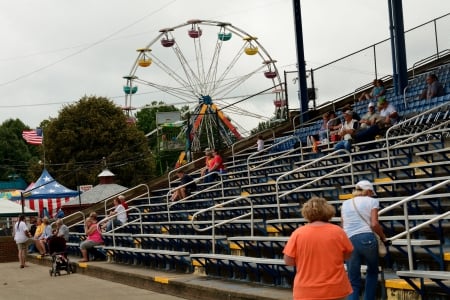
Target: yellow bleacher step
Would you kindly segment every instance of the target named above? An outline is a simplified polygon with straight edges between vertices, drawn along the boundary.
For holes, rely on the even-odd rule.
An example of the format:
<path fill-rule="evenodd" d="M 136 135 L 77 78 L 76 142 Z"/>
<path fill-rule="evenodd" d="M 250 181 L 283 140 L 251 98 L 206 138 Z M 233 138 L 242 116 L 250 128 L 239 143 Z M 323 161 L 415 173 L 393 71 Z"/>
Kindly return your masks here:
<path fill-rule="evenodd" d="M 384 177 L 382 178 L 376 178 L 374 179 L 374 183 L 379 183 L 388 182 L 392 182 L 392 179 L 388 177 Z"/>
<path fill-rule="evenodd" d="M 266 227 L 266 231 L 269 236 L 276 236 L 280 235 L 280 231 L 275 227 L 271 225 L 267 225 Z"/>
<path fill-rule="evenodd" d="M 354 195 L 350 193 L 348 194 L 339 194 L 339 200 L 347 200 L 352 198 L 353 196 Z"/>
<path fill-rule="evenodd" d="M 446 261 L 450 262 L 450 252 L 446 252 L 445 254 L 444 252 L 444 261 Z"/>
<path fill-rule="evenodd" d="M 412 167 L 417 166 L 421 166 L 426 165 L 429 163 L 425 161 L 418 161 L 416 162 L 412 162 L 408 165 Z"/>
<path fill-rule="evenodd" d="M 238 243 L 232 242 L 230 242 L 229 245 L 230 253 L 233 255 L 241 256 L 244 255 L 243 248 L 242 250 Z"/>
<path fill-rule="evenodd" d="M 385 285 L 387 292 L 387 300 L 420 300 L 421 298 L 419 294 L 403 279 L 385 279 Z M 413 280 L 417 286 L 420 286 L 420 280 Z M 432 282 L 425 279 L 425 283 Z"/>

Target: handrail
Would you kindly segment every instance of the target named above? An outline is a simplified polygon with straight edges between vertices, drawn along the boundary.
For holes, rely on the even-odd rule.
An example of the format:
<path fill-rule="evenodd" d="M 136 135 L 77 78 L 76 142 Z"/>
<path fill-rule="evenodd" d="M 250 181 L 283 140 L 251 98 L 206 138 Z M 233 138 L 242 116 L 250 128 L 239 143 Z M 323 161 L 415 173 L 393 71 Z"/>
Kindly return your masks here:
<path fill-rule="evenodd" d="M 192 216 L 191 223 L 194 229 L 201 232 L 212 229 L 212 251 L 215 255 L 215 228 L 222 225 L 230 223 L 233 221 L 241 219 L 250 216 L 251 218 L 251 236 L 255 235 L 254 234 L 254 213 L 253 202 L 247 197 L 242 196 L 237 198 L 229 200 L 225 202 L 217 204 L 208 208 L 203 209 L 198 211 Z M 215 208 L 221 208 L 226 205 L 233 203 L 242 199 L 246 200 L 250 205 L 250 212 L 233 218 L 216 223 L 215 220 Z M 212 225 L 207 227 L 201 228 L 194 223 L 198 215 L 211 210 L 213 211 L 211 221 Z"/>
<path fill-rule="evenodd" d="M 257 136 L 261 134 L 266 131 L 272 131 L 272 138 L 275 139 L 275 131 L 271 128 L 269 128 L 252 136 L 246 137 L 248 138 L 242 139 L 240 140 L 235 143 L 233 143 L 231 149 L 232 147 L 232 154 L 233 162 L 233 166 L 235 166 L 235 154 L 234 149 L 235 145 L 236 145 L 242 142 L 250 140 L 250 139 L 255 137 L 255 135 Z M 245 150 L 248 148 L 244 149 Z"/>
<path fill-rule="evenodd" d="M 329 125 L 330 127 L 330 122 L 335 120 L 340 119 L 340 117 L 336 117 L 327 121 L 327 137 L 328 143 L 328 147 L 329 149 L 331 144 L 330 135 L 330 130 Z M 336 130 L 335 128 L 334 130 Z M 339 130 L 338 128 L 337 130 Z"/>
<path fill-rule="evenodd" d="M 168 176 L 168 180 L 169 188 L 171 188 L 171 183 L 172 183 L 171 179 L 173 174 L 177 172 L 179 170 L 183 168 L 187 168 L 189 165 L 193 165 L 197 162 L 205 159 L 205 156 L 203 156 L 199 158 L 182 166 L 173 170 L 169 171 Z"/>
<path fill-rule="evenodd" d="M 140 210 L 136 207 L 130 207 L 123 212 L 121 213 L 126 213 L 132 210 L 136 210 L 138 213 L 138 218 L 134 219 L 123 224 L 117 227 L 114 227 L 114 223 L 112 223 L 112 229 L 109 231 L 105 231 L 102 233 L 109 233 L 111 232 L 113 236 L 113 245 L 115 248 L 115 230 L 122 228 L 130 224 L 133 224 L 139 222 L 141 235 L 143 233 L 142 218 L 142 214 Z M 107 223 L 108 221 L 113 219 L 117 217 L 117 215 L 111 215 L 113 216 L 108 216 L 104 218 L 97 223 L 97 230 L 99 230 L 99 232 L 102 232 L 101 224 Z"/>
<path fill-rule="evenodd" d="M 141 187 L 146 187 L 147 192 L 143 194 L 141 194 L 126 201 L 127 203 L 139 198 L 145 195 L 147 195 L 148 203 L 150 206 L 150 190 L 147 184 L 140 184 L 134 187 L 118 193 L 113 195 L 109 197 L 104 200 L 104 206 L 105 206 L 104 210 L 104 214 L 107 215 L 108 209 L 107 207 L 108 201 L 113 200 L 119 195 L 127 193 L 130 191 L 132 191 Z"/>
<path fill-rule="evenodd" d="M 442 50 L 437 53 L 435 53 L 432 55 L 422 59 L 414 63 L 412 67 L 412 78 L 416 77 L 415 76 L 415 68 L 418 66 L 425 65 L 425 64 L 434 60 L 439 59 L 439 57 L 445 55 L 445 53 L 450 54 L 450 49 L 446 49 Z"/>
<path fill-rule="evenodd" d="M 323 179 L 340 171 L 346 168 L 350 167 L 351 171 L 351 177 L 352 185 L 354 185 L 354 174 L 353 170 L 352 157 L 350 152 L 345 149 L 340 149 L 335 151 L 324 156 L 314 160 L 297 168 L 287 172 L 279 176 L 276 181 L 276 199 L 277 203 L 278 219 L 281 219 L 281 209 L 280 198 L 288 195 L 292 193 L 296 192 L 309 185 Z M 321 161 L 329 157 L 336 155 L 341 152 L 347 154 L 349 158 L 349 162 L 342 167 L 335 170 L 317 178 L 291 190 L 279 195 L 279 183 L 280 179 L 293 173 L 299 172 L 300 170 L 304 169 L 309 166 Z"/>
<path fill-rule="evenodd" d="M 268 161 L 264 161 L 264 162 L 256 166 L 257 167 L 250 168 L 250 159 L 255 156 L 259 154 L 259 152 L 254 152 L 256 153 L 253 153 L 247 157 L 247 170 L 249 182 L 250 185 L 251 183 L 250 172 L 256 170 L 257 168 L 267 164 L 268 163 L 278 159 L 283 156 L 284 153 L 277 157 L 269 159 Z M 268 150 L 272 148 L 281 144 L 285 143 L 285 142 L 295 138 L 299 141 L 300 145 L 301 155 L 301 160 L 303 160 L 303 148 L 301 144 L 301 139 L 297 135 L 293 135 L 291 136 L 286 138 L 281 141 L 266 148 L 265 150 Z M 297 148 L 294 148 L 290 150 L 289 149 L 288 154 L 297 150 Z"/>
<path fill-rule="evenodd" d="M 71 228 L 77 225 L 81 222 L 85 223 L 86 218 L 84 213 L 80 211 L 77 211 L 69 215 L 62 218 L 61 219 L 65 225 L 64 221 L 66 219 L 68 219 L 78 214 L 82 216 L 82 220 L 75 223 L 69 224 L 71 225 L 66 225 L 69 228 Z M 57 222 L 55 221 L 50 224 L 50 226 L 54 227 L 52 226 Z"/>
<path fill-rule="evenodd" d="M 434 222 L 446 217 L 450 215 L 450 211 L 447 212 L 436 217 L 426 221 L 410 229 L 409 226 L 408 212 L 408 208 L 407 203 L 412 200 L 413 200 L 438 188 L 442 186 L 450 184 L 450 178 L 415 194 L 406 198 L 387 207 L 379 211 L 378 216 L 393 209 L 403 204 L 403 208 L 405 220 L 405 231 L 394 236 L 388 239 L 393 240 L 397 239 L 406 235 L 407 239 L 408 261 L 410 270 L 413 270 L 413 263 L 411 241 L 411 233 L 412 233 Z"/>
<path fill-rule="evenodd" d="M 200 194 L 204 192 L 206 192 L 215 188 L 216 187 L 221 186 L 222 197 L 226 196 L 225 195 L 224 193 L 223 176 L 221 175 L 225 175 L 227 174 L 222 174 L 218 172 L 212 172 L 205 175 L 204 176 L 194 179 L 195 182 L 199 181 L 212 174 L 218 174 L 220 178 L 220 182 L 216 183 L 213 184 L 209 186 L 195 194 L 192 194 L 182 199 L 175 201 L 171 202 L 169 201 L 169 197 L 174 190 L 181 187 L 189 185 L 191 182 L 181 185 L 171 190 L 170 189 L 166 195 L 166 203 L 167 207 L 168 221 L 171 221 L 170 212 L 170 208 L 175 205 L 180 203 L 185 202 L 190 199 L 196 197 Z"/>
<path fill-rule="evenodd" d="M 446 124 L 450 123 L 450 119 L 442 123 L 437 124 L 431 127 L 424 131 L 419 132 L 408 138 L 396 143 L 391 147 L 389 143 L 389 135 L 392 130 L 397 128 L 401 128 L 405 124 L 406 124 L 423 116 L 430 114 L 430 113 L 440 109 L 449 103 L 444 103 L 439 105 L 417 115 L 393 125 L 387 129 L 385 137 L 387 161 L 388 161 L 388 168 L 391 168 L 390 150 L 394 149 L 400 145 L 405 144 L 405 143 L 422 135 L 432 131 L 437 128 L 441 127 Z"/>

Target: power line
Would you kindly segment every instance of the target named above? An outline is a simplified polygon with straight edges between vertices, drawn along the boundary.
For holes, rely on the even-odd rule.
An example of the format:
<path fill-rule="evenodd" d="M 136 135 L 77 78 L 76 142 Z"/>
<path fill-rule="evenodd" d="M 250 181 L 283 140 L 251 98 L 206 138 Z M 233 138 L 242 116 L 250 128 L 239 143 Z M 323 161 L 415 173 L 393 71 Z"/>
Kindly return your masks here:
<path fill-rule="evenodd" d="M 34 74 L 49 68 L 59 63 L 68 59 L 84 52 L 104 42 L 112 37 L 117 34 L 135 25 L 145 19 L 155 14 L 160 11 L 169 6 L 178 0 L 174 0 L 166 4 L 159 8 L 147 14 L 128 25 L 125 26 L 116 31 L 97 41 L 84 47 L 77 51 L 62 58 L 50 63 L 36 69 L 32 71 L 19 76 L 6 82 L 0 83 L 0 87 L 2 87 L 30 76 Z"/>

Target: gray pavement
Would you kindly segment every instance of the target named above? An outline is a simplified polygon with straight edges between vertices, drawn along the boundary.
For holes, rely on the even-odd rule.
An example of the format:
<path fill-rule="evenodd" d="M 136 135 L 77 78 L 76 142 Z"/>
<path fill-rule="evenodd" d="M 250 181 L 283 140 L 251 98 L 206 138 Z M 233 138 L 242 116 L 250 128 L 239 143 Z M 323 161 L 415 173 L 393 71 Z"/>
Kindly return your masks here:
<path fill-rule="evenodd" d="M 20 269 L 18 261 L 9 263 L 0 263 L 0 300 L 39 300 L 43 299 L 48 300 L 77 300 L 82 299 L 135 300 L 142 299 L 175 300 L 185 299 L 144 289 L 134 287 L 77 273 L 67 275 L 63 270 L 61 276 L 54 277 L 50 277 L 48 266 L 27 262 L 28 267 Z"/>
<path fill-rule="evenodd" d="M 5 280 L 15 287 L 6 294 L 0 289 L 0 300 L 7 299 L 35 300 L 44 299 L 61 299 L 66 300 L 79 299 L 85 295 L 100 299 L 118 299 L 122 300 L 135 299 L 160 299 L 164 300 L 177 299 L 208 300 L 212 299 L 219 300 L 292 300 L 292 289 L 254 284 L 247 282 L 214 278 L 207 276 L 203 276 L 198 273 L 182 273 L 125 264 L 110 263 L 105 261 L 96 261 L 85 263 L 78 263 L 79 258 L 71 257 L 71 261 L 75 270 L 75 274 L 66 275 L 64 270 L 61 277 L 50 277 L 49 272 L 51 264 L 51 258 L 47 256 L 43 258 L 35 254 L 29 254 L 27 260 L 31 267 L 19 269 L 18 263 L 0 264 L 0 280 Z M 66 291 L 52 298 L 47 297 L 37 298 L 41 291 L 51 291 L 59 287 Z M 21 274 L 31 282 L 26 284 L 28 290 L 23 291 L 23 295 L 18 298 L 16 293 L 21 292 L 24 284 L 17 286 L 21 279 Z M 117 292 L 130 287 L 138 287 L 131 288 L 130 292 Z M 2 274 L 14 274 L 14 281 L 12 276 L 3 278 Z M 69 288 L 68 284 L 76 284 Z M 41 280 L 46 286 L 40 285 Z M 4 285 L 0 281 L 0 288 Z M 58 285 L 59 281 L 63 285 Z M 94 279 L 96 283 L 92 283 Z"/>

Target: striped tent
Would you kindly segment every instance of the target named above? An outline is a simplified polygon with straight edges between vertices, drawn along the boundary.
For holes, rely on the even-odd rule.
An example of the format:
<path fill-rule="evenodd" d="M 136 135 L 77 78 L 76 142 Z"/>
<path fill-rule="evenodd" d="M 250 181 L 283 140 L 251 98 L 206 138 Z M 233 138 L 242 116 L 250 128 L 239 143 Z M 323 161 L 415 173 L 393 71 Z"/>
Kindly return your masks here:
<path fill-rule="evenodd" d="M 62 205 L 70 200 L 70 198 L 78 195 L 77 191 L 69 189 L 59 183 L 50 175 L 46 169 L 44 169 L 40 177 L 34 184 L 29 186 L 24 192 L 26 194 L 30 194 L 25 197 L 25 206 L 40 213 L 40 215 L 44 215 L 48 214 L 49 217 L 53 217 Z M 21 202 L 20 196 L 19 199 L 15 198 L 16 201 Z"/>

